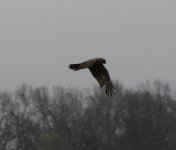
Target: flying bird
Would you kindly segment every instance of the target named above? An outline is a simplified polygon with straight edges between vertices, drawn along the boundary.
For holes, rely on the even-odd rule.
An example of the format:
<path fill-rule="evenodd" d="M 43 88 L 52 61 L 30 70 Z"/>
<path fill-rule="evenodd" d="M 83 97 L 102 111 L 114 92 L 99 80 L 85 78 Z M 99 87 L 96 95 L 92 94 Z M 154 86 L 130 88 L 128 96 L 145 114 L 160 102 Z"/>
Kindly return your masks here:
<path fill-rule="evenodd" d="M 70 64 L 69 67 L 71 69 L 75 71 L 82 69 L 83 69 L 87 68 L 95 78 L 98 82 L 101 88 L 104 86 L 105 86 L 105 92 L 108 96 L 112 96 L 114 94 L 113 87 L 110 77 L 110 76 L 107 70 L 103 64 L 106 64 L 106 60 L 103 58 L 93 58 L 95 59 L 90 59 L 81 63 L 74 64 Z"/>

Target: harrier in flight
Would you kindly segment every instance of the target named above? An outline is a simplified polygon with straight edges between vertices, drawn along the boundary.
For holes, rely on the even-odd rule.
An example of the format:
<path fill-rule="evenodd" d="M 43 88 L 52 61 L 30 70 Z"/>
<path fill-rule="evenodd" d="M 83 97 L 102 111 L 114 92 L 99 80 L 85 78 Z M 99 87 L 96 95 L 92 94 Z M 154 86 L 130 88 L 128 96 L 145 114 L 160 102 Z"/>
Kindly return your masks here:
<path fill-rule="evenodd" d="M 94 77 L 95 77 L 99 84 L 101 88 L 105 85 L 105 92 L 108 96 L 112 96 L 114 94 L 113 87 L 110 77 L 110 76 L 107 70 L 104 66 L 103 64 L 106 64 L 106 60 L 102 58 L 95 58 L 93 59 L 92 59 L 85 61 L 81 63 L 75 64 L 71 64 L 70 63 L 69 68 L 75 71 L 82 69 L 88 68 Z"/>

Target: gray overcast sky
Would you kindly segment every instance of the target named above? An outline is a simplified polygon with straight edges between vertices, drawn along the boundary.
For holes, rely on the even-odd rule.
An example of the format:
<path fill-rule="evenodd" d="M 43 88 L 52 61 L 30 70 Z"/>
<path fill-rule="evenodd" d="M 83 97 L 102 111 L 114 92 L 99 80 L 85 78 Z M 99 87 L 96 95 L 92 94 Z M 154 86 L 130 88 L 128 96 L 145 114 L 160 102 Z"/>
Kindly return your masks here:
<path fill-rule="evenodd" d="M 110 72 L 112 80 L 118 80 L 128 87 L 134 86 L 147 79 L 152 80 L 158 78 L 169 82 L 176 88 L 176 71 L 175 67 L 176 61 L 176 0 L 1 0 L 0 5 L 0 90 L 15 89 L 24 82 L 34 86 L 43 86 L 41 85 L 51 86 L 56 85 L 80 87 L 90 87 L 96 83 L 87 70 L 79 72 L 74 72 L 68 69 L 68 64 L 80 62 L 87 59 L 97 57 L 102 57 L 106 58 L 107 62 L 106 66 Z"/>

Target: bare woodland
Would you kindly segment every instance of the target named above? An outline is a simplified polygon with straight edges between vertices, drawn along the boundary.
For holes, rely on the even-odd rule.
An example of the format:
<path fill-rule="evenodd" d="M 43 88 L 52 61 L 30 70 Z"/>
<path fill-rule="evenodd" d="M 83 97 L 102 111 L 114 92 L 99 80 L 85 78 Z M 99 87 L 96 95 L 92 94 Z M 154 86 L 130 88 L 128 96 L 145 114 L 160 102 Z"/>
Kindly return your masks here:
<path fill-rule="evenodd" d="M 66 89 L 63 87 L 54 87 L 51 89 L 44 87 L 34 88 L 25 84 L 18 88 L 14 93 L 10 92 L 0 92 L 0 150 L 175 150 L 176 144 L 176 99 L 169 84 L 158 81 L 152 83 L 146 82 L 134 89 L 128 89 L 118 82 L 114 82 L 115 94 L 111 99 L 98 87 L 93 88 L 95 89 L 84 91 L 80 91 L 76 89 Z"/>

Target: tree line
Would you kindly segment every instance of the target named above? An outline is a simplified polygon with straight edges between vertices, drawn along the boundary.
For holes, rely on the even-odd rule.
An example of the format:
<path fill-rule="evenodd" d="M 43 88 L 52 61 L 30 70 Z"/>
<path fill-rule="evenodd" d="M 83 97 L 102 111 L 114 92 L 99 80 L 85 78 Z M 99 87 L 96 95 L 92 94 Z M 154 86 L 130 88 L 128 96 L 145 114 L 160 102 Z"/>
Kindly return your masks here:
<path fill-rule="evenodd" d="M 173 96 L 170 85 L 161 81 L 154 81 L 152 84 L 148 82 L 142 84 L 134 89 L 130 89 L 124 88 L 122 84 L 116 81 L 114 82 L 115 94 L 113 97 L 108 97 L 99 87 L 95 87 L 91 90 L 83 91 L 76 89 L 68 89 L 58 86 L 51 89 L 44 87 L 33 88 L 33 87 L 24 84 L 17 89 L 14 93 L 10 92 L 0 92 L 0 150 L 175 150 L 176 144 L 176 97 Z"/>

